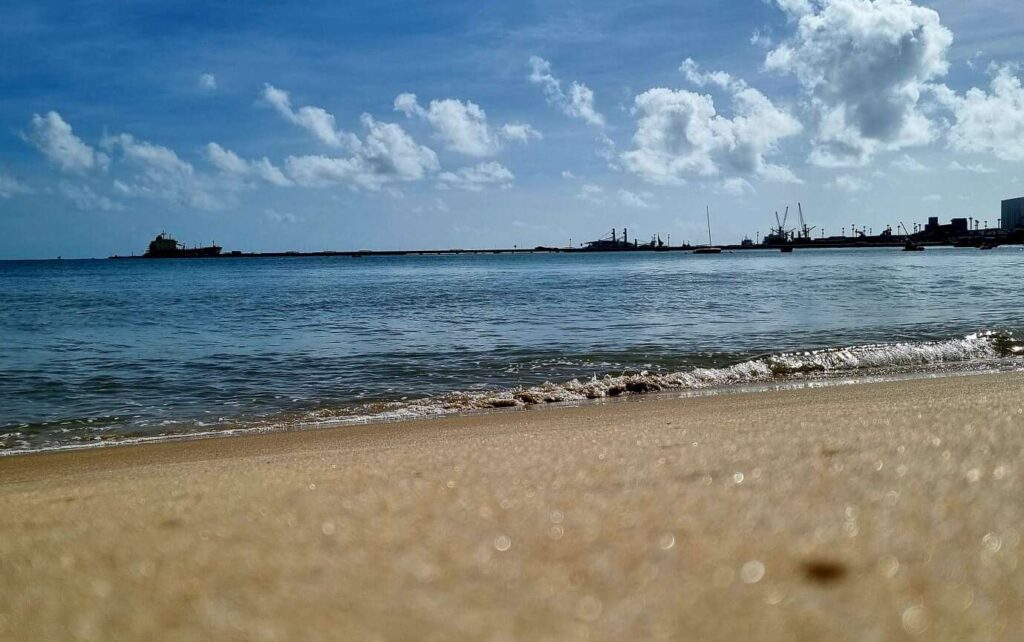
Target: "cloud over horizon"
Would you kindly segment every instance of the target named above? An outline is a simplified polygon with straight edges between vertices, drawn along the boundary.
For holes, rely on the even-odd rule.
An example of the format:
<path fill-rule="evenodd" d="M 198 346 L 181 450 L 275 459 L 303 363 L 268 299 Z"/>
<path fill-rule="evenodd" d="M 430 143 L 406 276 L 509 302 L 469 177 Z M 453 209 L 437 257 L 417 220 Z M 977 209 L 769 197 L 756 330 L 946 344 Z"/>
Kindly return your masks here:
<path fill-rule="evenodd" d="M 373 227 L 379 215 L 459 220 L 459 228 L 498 236 L 504 218 L 530 224 L 525 229 L 565 230 L 613 220 L 621 211 L 644 215 L 645 225 L 670 227 L 669 203 L 704 202 L 736 214 L 735 231 L 761 220 L 760 203 L 820 199 L 822 216 L 884 217 L 896 207 L 921 217 L 925 202 L 951 216 L 975 201 L 995 201 L 1020 191 L 1020 163 L 1024 162 L 1024 44 L 991 35 L 995 27 L 1024 17 L 1024 9 L 1009 4 L 989 7 L 994 17 L 955 8 L 948 0 L 754 0 L 735 13 L 710 0 L 695 0 L 693 7 L 656 6 L 645 20 L 613 3 L 539 8 L 524 30 L 493 12 L 490 24 L 466 15 L 468 30 L 449 31 L 432 5 L 421 12 L 442 22 L 422 26 L 452 48 L 433 48 L 429 57 L 404 38 L 389 40 L 370 26 L 359 48 L 336 53 L 336 43 L 305 32 L 309 55 L 269 46 L 236 51 L 233 39 L 200 61 L 171 58 L 152 71 L 133 59 L 118 60 L 106 77 L 80 67 L 81 81 L 66 76 L 55 86 L 27 85 L 6 100 L 6 156 L 0 176 L 0 207 L 9 212 L 33 211 L 39 220 L 58 220 L 65 209 L 116 215 L 121 211 L 184 218 L 193 210 L 221 212 L 236 227 L 254 212 L 286 212 L 305 224 L 336 225 L 326 212 L 367 217 Z M 482 211 L 496 213 L 474 227 L 464 220 Z"/>

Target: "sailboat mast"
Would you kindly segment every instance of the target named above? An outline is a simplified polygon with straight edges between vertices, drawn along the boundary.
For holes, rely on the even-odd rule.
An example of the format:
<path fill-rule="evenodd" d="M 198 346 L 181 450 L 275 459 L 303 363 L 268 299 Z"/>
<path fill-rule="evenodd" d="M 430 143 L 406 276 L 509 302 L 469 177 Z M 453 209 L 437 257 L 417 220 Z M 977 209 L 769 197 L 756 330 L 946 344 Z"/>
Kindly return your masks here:
<path fill-rule="evenodd" d="M 708 242 L 709 247 L 713 245 L 711 232 L 710 219 L 709 206 L 706 206 L 707 221 L 709 238 L 709 244 Z"/>

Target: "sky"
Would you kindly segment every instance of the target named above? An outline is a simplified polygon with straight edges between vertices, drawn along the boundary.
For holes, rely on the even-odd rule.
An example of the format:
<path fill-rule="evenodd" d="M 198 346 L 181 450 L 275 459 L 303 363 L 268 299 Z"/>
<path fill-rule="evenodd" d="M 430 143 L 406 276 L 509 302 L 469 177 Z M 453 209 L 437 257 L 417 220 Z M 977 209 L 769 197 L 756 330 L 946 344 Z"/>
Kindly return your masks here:
<path fill-rule="evenodd" d="M 967 215 L 996 226 L 1001 199 L 1024 195 L 1024 37 L 1024 2 L 988 0 L 702 0 L 635 3 L 551 0 L 410 2 L 395 0 L 287 3 L 7 1 L 0 8 L 0 221 L 0 259 L 103 256 L 141 251 L 162 230 L 189 244 L 216 242 L 229 250 L 256 251 L 505 247 L 578 244 L 627 226 L 634 237 L 705 243 L 708 206 L 716 244 L 759 238 L 774 224 L 774 212 L 800 204 L 815 235 L 848 233 L 852 223 L 878 232 L 886 226 Z"/>

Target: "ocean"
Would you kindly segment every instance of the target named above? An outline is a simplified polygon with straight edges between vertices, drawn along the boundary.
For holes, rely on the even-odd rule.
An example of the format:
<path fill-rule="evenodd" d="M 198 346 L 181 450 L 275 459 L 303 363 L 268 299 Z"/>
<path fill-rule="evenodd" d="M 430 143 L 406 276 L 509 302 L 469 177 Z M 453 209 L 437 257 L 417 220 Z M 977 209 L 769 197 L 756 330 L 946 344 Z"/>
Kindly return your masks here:
<path fill-rule="evenodd" d="M 662 391 L 718 389 L 728 386 L 1009 369 L 1024 367 L 1017 338 L 1024 329 L 1024 251 L 1012 246 L 984 252 L 969 248 L 934 248 L 912 254 L 893 249 L 750 251 L 699 256 L 688 253 L 555 254 L 166 260 L 0 261 L 0 452 L 7 453 L 246 430 L 269 430 L 597 399 Z"/>

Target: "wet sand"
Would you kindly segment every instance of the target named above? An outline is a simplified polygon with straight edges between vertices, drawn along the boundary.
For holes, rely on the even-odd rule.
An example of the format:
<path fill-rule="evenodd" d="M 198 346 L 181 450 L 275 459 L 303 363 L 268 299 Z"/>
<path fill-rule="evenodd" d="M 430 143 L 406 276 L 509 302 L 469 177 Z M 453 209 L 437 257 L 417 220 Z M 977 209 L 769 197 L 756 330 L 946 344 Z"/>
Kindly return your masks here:
<path fill-rule="evenodd" d="M 412 422 L 0 458 L 0 639 L 437 640 L 689 639 L 694 640 L 1024 640 L 1024 571 L 1020 564 L 1024 523 L 1024 375 L 1015 373 L 679 399 L 662 398 Z"/>

